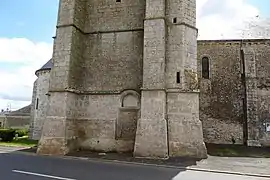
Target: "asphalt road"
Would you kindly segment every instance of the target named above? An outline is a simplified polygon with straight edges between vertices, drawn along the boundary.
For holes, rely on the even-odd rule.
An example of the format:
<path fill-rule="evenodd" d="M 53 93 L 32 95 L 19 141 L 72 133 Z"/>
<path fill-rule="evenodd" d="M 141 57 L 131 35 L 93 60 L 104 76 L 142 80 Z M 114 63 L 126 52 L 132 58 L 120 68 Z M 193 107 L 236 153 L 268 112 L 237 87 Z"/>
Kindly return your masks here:
<path fill-rule="evenodd" d="M 192 171 L 185 171 L 177 169 L 140 165 L 127 164 L 111 162 L 90 161 L 66 159 L 58 158 L 27 155 L 15 153 L 9 153 L 15 149 L 13 149 L 0 147 L 0 173 L 1 179 L 6 180 L 76 180 L 173 180 L 217 180 L 215 179 L 222 180 L 228 179 L 233 180 L 263 180 L 266 178 L 258 178 L 252 177 L 221 174 Z"/>

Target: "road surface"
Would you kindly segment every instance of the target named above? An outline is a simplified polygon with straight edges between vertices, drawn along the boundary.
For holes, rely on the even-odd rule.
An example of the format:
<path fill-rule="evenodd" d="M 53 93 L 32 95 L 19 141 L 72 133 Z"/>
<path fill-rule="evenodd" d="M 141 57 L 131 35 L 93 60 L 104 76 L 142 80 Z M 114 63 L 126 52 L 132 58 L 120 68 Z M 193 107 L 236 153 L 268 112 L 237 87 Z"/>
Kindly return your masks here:
<path fill-rule="evenodd" d="M 93 161 L 77 160 L 48 157 L 37 156 L 14 153 L 11 152 L 15 149 L 0 147 L 0 175 L 2 180 L 197 180 L 229 180 L 268 180 L 265 178 L 259 178 L 253 177 L 222 174 L 193 171 L 186 171 L 173 168 L 168 168 L 151 166 L 127 164 L 112 162 Z"/>

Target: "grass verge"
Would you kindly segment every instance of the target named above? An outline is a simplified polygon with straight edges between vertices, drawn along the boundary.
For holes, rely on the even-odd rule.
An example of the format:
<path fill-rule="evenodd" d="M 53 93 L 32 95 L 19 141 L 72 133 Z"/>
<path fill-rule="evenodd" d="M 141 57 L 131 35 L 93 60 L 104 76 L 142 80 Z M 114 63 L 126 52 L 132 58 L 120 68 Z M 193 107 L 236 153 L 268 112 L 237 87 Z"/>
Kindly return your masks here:
<path fill-rule="evenodd" d="M 28 136 L 23 136 L 25 137 L 20 137 L 10 142 L 0 142 L 0 146 L 16 147 L 33 147 L 37 145 L 38 143 L 38 141 L 36 140 L 32 140 L 28 139 Z"/>

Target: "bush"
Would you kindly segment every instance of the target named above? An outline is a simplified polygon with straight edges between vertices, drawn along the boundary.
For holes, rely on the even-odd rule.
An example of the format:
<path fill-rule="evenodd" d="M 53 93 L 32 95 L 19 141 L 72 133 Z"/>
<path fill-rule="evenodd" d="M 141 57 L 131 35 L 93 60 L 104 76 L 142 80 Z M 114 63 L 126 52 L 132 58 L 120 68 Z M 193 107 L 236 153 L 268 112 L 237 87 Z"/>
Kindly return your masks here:
<path fill-rule="evenodd" d="M 0 129 L 0 137 L 1 141 L 8 142 L 13 140 L 15 136 L 15 130 L 11 129 Z"/>
<path fill-rule="evenodd" d="M 19 138 L 20 137 L 27 136 L 28 134 L 28 130 L 26 129 L 17 129 L 15 132 L 16 135 L 17 133 Z"/>

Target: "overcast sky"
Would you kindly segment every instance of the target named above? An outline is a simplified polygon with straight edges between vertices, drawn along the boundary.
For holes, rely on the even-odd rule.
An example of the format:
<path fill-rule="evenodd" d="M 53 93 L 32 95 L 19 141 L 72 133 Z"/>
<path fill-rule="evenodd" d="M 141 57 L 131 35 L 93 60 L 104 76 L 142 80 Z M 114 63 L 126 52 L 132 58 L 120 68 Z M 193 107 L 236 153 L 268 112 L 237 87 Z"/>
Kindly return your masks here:
<path fill-rule="evenodd" d="M 57 16 L 58 0 L 0 0 L 0 19 L 1 23 L 0 34 L 0 81 L 1 85 L 0 92 L 0 108 L 6 109 L 7 105 L 11 103 L 11 108 L 14 110 L 30 104 L 31 100 L 33 83 L 36 78 L 34 74 L 35 70 L 39 68 L 51 58 L 52 52 L 52 38 L 55 33 L 56 20 Z M 269 37 L 270 35 L 261 29 L 270 28 L 270 24 L 267 20 L 270 16 L 268 7 L 270 7 L 270 0 L 197 0 L 197 26 L 199 29 L 199 39 L 227 39 L 247 37 Z M 243 31 L 251 27 L 253 31 Z"/>

